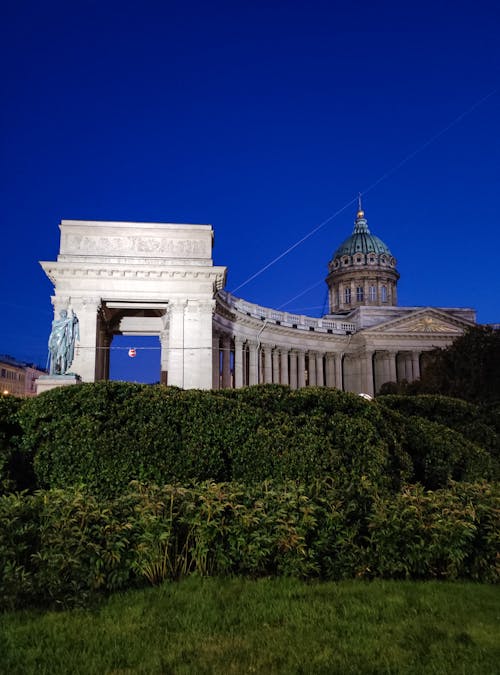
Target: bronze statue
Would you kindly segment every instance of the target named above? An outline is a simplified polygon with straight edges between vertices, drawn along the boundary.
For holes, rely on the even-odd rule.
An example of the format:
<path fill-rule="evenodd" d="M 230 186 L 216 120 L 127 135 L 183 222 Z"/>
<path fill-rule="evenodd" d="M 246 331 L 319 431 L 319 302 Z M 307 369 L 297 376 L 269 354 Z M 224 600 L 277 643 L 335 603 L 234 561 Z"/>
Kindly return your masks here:
<path fill-rule="evenodd" d="M 49 373 L 52 375 L 64 375 L 68 370 L 73 362 L 75 342 L 79 337 L 79 324 L 77 316 L 72 312 L 68 315 L 67 310 L 60 310 L 59 319 L 55 319 L 52 323 L 52 329 L 48 343 L 50 355 L 50 366 Z"/>

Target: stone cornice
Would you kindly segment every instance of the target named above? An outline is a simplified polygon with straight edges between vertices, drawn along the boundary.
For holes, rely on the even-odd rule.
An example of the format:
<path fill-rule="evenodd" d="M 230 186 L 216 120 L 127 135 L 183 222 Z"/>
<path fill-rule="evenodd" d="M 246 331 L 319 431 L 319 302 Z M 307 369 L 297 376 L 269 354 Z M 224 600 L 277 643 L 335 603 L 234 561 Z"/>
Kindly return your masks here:
<path fill-rule="evenodd" d="M 54 284 L 60 279 L 68 278 L 103 279 L 152 279 L 156 280 L 163 279 L 194 279 L 209 280 L 218 285 L 224 283 L 225 275 L 225 267 L 211 267 L 205 266 L 202 270 L 196 267 L 180 266 L 170 267 L 166 269 L 149 269 L 143 265 L 134 266 L 129 264 L 115 265 L 108 263 L 97 264 L 67 263 L 40 261 L 41 265 L 47 275 Z"/>

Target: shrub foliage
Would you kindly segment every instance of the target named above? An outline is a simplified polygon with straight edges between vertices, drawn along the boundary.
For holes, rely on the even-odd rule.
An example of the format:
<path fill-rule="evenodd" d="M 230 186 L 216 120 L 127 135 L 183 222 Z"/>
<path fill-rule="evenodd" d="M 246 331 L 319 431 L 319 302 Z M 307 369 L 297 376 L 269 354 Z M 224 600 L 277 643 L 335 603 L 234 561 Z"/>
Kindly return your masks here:
<path fill-rule="evenodd" d="M 34 456 L 34 466 L 40 487 L 66 487 L 85 483 L 96 495 L 117 495 L 133 480 L 160 484 L 201 480 L 254 482 L 268 479 L 309 481 L 329 475 L 345 486 L 367 478 L 381 490 L 395 491 L 407 482 L 419 481 L 427 488 L 436 489 L 447 486 L 450 481 L 487 479 L 494 475 L 494 456 L 499 435 L 475 413 L 475 407 L 465 403 L 467 415 L 455 410 L 458 404 L 439 397 L 427 397 L 412 410 L 406 410 L 396 397 L 383 397 L 378 401 L 366 401 L 356 395 L 325 388 L 311 388 L 294 391 L 282 386 L 271 385 L 215 392 L 187 391 L 171 388 L 113 382 L 102 382 L 52 390 L 22 404 L 18 416 L 22 431 L 22 446 L 27 456 Z M 478 430 L 479 442 L 472 442 L 470 428 L 475 424 Z M 430 416 L 428 398 L 440 399 L 432 409 L 439 411 Z"/>
<path fill-rule="evenodd" d="M 367 478 L 354 495 L 334 485 L 331 479 L 306 483 L 268 481 L 250 486 L 240 483 L 200 483 L 189 487 L 133 484 L 121 495 L 113 499 L 98 498 L 78 488 L 44 491 L 31 494 L 0 496 L 0 604 L 4 609 L 33 605 L 70 606 L 83 603 L 113 591 L 175 579 L 194 573 L 202 575 L 289 576 L 307 579 L 386 578 L 458 579 L 463 578 L 492 582 L 499 581 L 499 488 L 482 483 L 455 483 L 448 489 L 429 492 L 418 486 L 408 487 L 396 496 L 380 495 Z"/>

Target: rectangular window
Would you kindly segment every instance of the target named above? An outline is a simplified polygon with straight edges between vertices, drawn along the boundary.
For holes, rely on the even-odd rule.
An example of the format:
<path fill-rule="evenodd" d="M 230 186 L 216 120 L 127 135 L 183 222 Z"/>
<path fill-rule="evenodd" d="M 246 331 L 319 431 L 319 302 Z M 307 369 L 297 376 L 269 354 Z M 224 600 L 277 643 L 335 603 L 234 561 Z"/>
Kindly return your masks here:
<path fill-rule="evenodd" d="M 363 289 L 362 287 L 357 287 L 356 292 L 356 298 L 358 302 L 362 302 L 364 298 L 364 294 Z"/>
<path fill-rule="evenodd" d="M 381 290 L 382 302 L 387 302 L 387 290 L 386 286 L 382 286 Z"/>
<path fill-rule="evenodd" d="M 351 302 L 351 290 L 350 288 L 346 288 L 344 291 L 344 298 L 345 304 L 350 304 Z"/>
<path fill-rule="evenodd" d="M 370 286 L 369 289 L 369 298 L 371 302 L 376 301 L 376 287 L 374 286 Z"/>

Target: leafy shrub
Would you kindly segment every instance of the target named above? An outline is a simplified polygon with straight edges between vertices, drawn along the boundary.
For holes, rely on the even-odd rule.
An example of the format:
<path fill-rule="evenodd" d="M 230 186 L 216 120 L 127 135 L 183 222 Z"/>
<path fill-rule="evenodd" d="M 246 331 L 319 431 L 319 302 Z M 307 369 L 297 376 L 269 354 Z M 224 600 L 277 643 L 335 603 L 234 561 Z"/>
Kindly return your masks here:
<path fill-rule="evenodd" d="M 500 453 L 500 416 L 496 417 L 495 412 L 495 406 L 479 406 L 460 399 L 437 395 L 405 396 L 401 395 L 378 396 L 377 400 L 381 405 L 409 416 L 418 416 L 451 428 L 458 432 L 471 441 L 480 445 L 496 456 Z"/>
<path fill-rule="evenodd" d="M 411 456 L 414 467 L 414 478 L 430 489 L 434 489 L 446 486 L 450 480 L 464 480 L 468 481 L 495 478 L 499 476 L 498 450 L 500 439 L 493 426 L 487 425 L 484 420 L 488 418 L 482 409 L 475 405 L 461 400 L 436 395 L 402 396 L 389 395 L 377 398 L 383 407 L 396 411 L 405 417 L 400 420 L 404 450 Z"/>
<path fill-rule="evenodd" d="M 410 486 L 398 495 L 380 495 L 367 478 L 356 487 L 339 488 L 331 479 L 306 483 L 266 481 L 251 485 L 207 482 L 185 487 L 177 485 L 156 486 L 134 483 L 121 496 L 111 499 L 100 498 L 76 488 L 0 497 L 0 587 L 0 601 L 4 609 L 38 604 L 64 607 L 85 604 L 102 595 L 122 589 L 179 578 L 194 573 L 204 575 L 293 576 L 302 578 L 337 579 L 361 577 L 471 579 L 493 582 L 500 580 L 498 553 L 500 530 L 498 504 L 500 495 L 498 485 L 454 483 L 450 489 L 427 493 L 421 486 Z"/>
<path fill-rule="evenodd" d="M 35 478 L 33 470 L 33 459 L 31 454 L 22 451 L 19 446 L 19 440 L 21 433 L 21 428 L 18 421 L 18 412 L 23 403 L 22 399 L 12 396 L 0 396 L 0 493 L 35 488 Z"/>
<path fill-rule="evenodd" d="M 325 388 L 309 388 L 293 391 L 286 387 L 271 385 L 215 392 L 189 391 L 163 387 L 111 382 L 102 382 L 53 390 L 25 403 L 19 411 L 23 448 L 30 455 L 35 454 L 34 466 L 40 486 L 53 487 L 86 484 L 94 493 L 109 496 L 119 494 L 131 480 L 162 483 L 206 480 L 255 482 L 267 479 L 308 481 L 330 475 L 340 484 L 356 483 L 366 477 L 380 490 L 399 490 L 402 485 L 415 479 L 431 489 L 443 486 L 451 480 L 473 480 L 493 475 L 490 462 L 480 447 L 469 442 L 459 433 L 419 417 L 408 417 L 394 409 L 403 404 L 368 402 L 356 395 Z"/>
<path fill-rule="evenodd" d="M 370 554 L 373 559 L 371 568 L 373 576 L 414 579 L 427 578 L 456 579 L 463 576 L 492 582 L 500 580 L 500 569 L 498 554 L 500 542 L 498 504 L 499 493 L 498 488 L 483 484 L 464 484 L 454 484 L 453 489 L 426 493 L 421 486 L 410 486 L 392 500 L 377 499 L 373 515 L 370 522 Z"/>
<path fill-rule="evenodd" d="M 40 549 L 40 515 L 42 498 L 26 494 L 12 493 L 0 495 L 0 608 L 11 609 L 34 603 L 37 598 L 35 588 L 33 568 L 31 563 L 33 555 Z"/>

